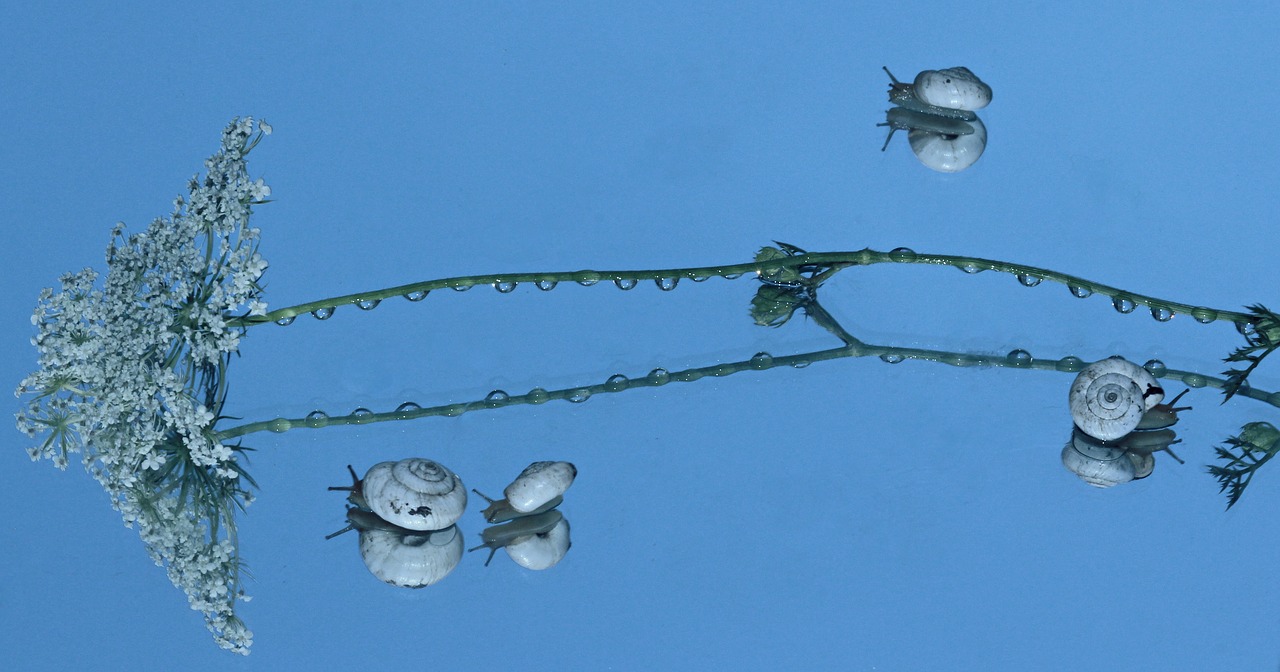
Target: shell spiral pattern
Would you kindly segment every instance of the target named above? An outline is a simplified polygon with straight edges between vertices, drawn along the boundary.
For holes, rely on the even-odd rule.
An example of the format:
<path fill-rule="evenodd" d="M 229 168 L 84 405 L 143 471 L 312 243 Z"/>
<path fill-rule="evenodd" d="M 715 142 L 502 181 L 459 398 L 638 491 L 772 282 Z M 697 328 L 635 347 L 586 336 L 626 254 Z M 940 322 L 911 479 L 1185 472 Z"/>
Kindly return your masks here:
<path fill-rule="evenodd" d="M 420 458 L 412 458 L 395 462 L 382 462 L 371 467 L 363 481 L 363 493 L 370 509 L 382 519 L 409 530 L 440 530 L 448 527 L 460 518 L 466 507 L 467 495 L 460 478 L 446 467 L 434 461 Z"/>

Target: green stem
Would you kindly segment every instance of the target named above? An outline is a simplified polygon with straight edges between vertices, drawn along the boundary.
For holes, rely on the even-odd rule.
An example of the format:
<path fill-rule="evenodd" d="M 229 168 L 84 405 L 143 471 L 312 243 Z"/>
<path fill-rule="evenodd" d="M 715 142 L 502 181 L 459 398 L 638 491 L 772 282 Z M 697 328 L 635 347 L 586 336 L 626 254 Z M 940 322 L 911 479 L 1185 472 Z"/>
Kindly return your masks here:
<path fill-rule="evenodd" d="M 865 344 L 847 333 L 818 304 L 811 304 L 805 308 L 819 324 L 827 320 L 836 327 L 846 345 L 836 348 L 778 357 L 762 352 L 746 360 L 670 372 L 657 368 L 641 378 L 631 379 L 618 374 L 601 383 L 553 390 L 535 388 L 524 394 L 511 396 L 497 390 L 484 399 L 426 407 L 407 402 L 393 411 L 376 413 L 362 409 L 347 415 L 331 416 L 318 411 L 301 418 L 279 418 L 237 426 L 216 433 L 216 438 L 222 441 L 262 431 L 283 432 L 300 428 L 318 428 L 342 425 L 363 425 L 381 422 L 409 420 L 433 416 L 456 417 L 471 411 L 496 409 L 519 405 L 539 405 L 554 399 L 580 403 L 595 395 L 665 385 L 671 382 L 691 382 L 706 377 L 722 377 L 745 371 L 761 371 L 782 366 L 803 368 L 815 362 L 851 357 L 876 356 L 889 363 L 912 359 L 963 367 L 976 366 L 1067 372 L 1077 372 L 1088 363 L 1071 355 L 1060 359 L 1036 359 L 1020 350 L 1003 357 L 936 350 Z M 1226 380 L 1189 371 L 1168 369 L 1156 377 L 1177 380 L 1193 388 L 1209 387 L 1222 388 Z M 1237 393 L 1280 407 L 1280 395 L 1249 387 Z"/>
<path fill-rule="evenodd" d="M 611 281 L 620 285 L 650 280 L 669 290 L 681 279 L 702 280 L 714 276 L 732 279 L 742 275 L 806 267 L 825 267 L 824 279 L 842 268 L 887 263 L 903 263 L 951 266 L 972 273 L 988 270 L 1015 275 L 1025 284 L 1032 285 L 1046 280 L 1068 286 L 1076 296 L 1085 297 L 1094 294 L 1110 297 L 1118 306 L 1145 306 L 1155 313 L 1186 314 L 1201 322 L 1228 321 L 1241 325 L 1253 321 L 1248 313 L 1192 305 L 1131 292 L 1076 276 L 1038 267 L 973 257 L 916 253 L 901 247 L 889 252 L 867 249 L 851 252 L 808 253 L 762 262 L 751 262 L 728 265 L 645 270 L 589 270 L 536 273 L 516 273 L 464 276 L 424 281 L 384 289 L 337 296 L 270 311 L 267 315 L 238 317 L 228 320 L 230 327 L 244 327 L 272 322 L 287 324 L 299 315 L 311 313 L 322 319 L 328 317 L 338 306 L 355 305 L 368 311 L 384 300 L 400 296 L 419 301 L 429 292 L 442 289 L 464 290 L 479 285 L 488 285 L 508 292 L 521 283 L 532 283 L 547 291 L 563 281 L 591 285 L 603 281 Z"/>

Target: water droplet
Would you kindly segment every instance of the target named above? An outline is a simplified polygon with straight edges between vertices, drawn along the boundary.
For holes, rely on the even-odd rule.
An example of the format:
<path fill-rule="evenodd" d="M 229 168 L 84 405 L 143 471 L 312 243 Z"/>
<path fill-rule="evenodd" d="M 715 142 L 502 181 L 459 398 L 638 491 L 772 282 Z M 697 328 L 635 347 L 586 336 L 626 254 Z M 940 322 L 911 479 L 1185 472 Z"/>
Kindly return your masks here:
<path fill-rule="evenodd" d="M 1199 388 L 1203 387 L 1207 384 L 1207 380 L 1201 374 L 1188 374 L 1183 381 L 1187 386 L 1194 388 Z"/>
<path fill-rule="evenodd" d="M 1114 309 L 1118 312 L 1125 314 L 1131 313 L 1135 310 L 1136 306 L 1135 302 L 1128 298 L 1123 296 L 1116 296 L 1112 301 Z"/>
<path fill-rule="evenodd" d="M 773 358 L 768 352 L 758 352 L 751 358 L 750 363 L 753 368 L 759 370 L 770 368 L 773 364 Z"/>
<path fill-rule="evenodd" d="M 708 280 L 710 276 L 696 275 L 689 278 L 694 282 L 704 282 Z"/>
<path fill-rule="evenodd" d="M 580 403 L 584 402 L 590 398 L 591 394 L 590 390 L 585 388 L 579 388 L 569 392 L 565 399 L 572 403 Z"/>
<path fill-rule="evenodd" d="M 499 293 L 509 293 L 515 290 L 518 283 L 509 281 L 503 281 L 492 284 Z"/>
<path fill-rule="evenodd" d="M 275 323 L 281 326 L 288 326 L 292 324 L 295 320 L 297 316 L 288 316 L 276 320 Z"/>
<path fill-rule="evenodd" d="M 421 406 L 413 402 L 405 402 L 396 407 L 395 412 L 400 413 L 405 413 L 420 410 Z"/>
<path fill-rule="evenodd" d="M 462 404 L 452 404 L 442 409 L 442 414 L 447 417 L 458 417 L 466 411 L 466 406 Z"/>
<path fill-rule="evenodd" d="M 975 263 L 971 262 L 967 262 L 956 265 L 958 268 L 967 274 L 975 274 L 982 271 L 984 269 Z"/>
<path fill-rule="evenodd" d="M 429 292 L 428 290 L 419 290 L 410 292 L 403 295 L 405 299 L 414 302 L 420 301 L 424 299 L 428 296 Z"/>
<path fill-rule="evenodd" d="M 1017 276 L 1018 281 L 1023 285 L 1027 287 L 1034 287 L 1042 283 L 1043 278 L 1025 273 L 1018 273 Z"/>
<path fill-rule="evenodd" d="M 1217 311 L 1207 308 L 1200 307 L 1192 310 L 1191 315 L 1196 321 L 1202 324 L 1207 324 L 1217 320 Z"/>
<path fill-rule="evenodd" d="M 312 311 L 310 315 L 319 320 L 326 320 L 330 318 L 335 311 L 335 307 L 325 307 Z"/>
<path fill-rule="evenodd" d="M 323 410 L 316 410 L 309 413 L 305 416 L 305 419 L 310 422 L 314 422 L 326 420 L 329 416 Z"/>
<path fill-rule="evenodd" d="M 558 282 L 555 280 L 542 279 L 544 280 L 538 280 L 535 284 L 538 289 L 544 291 L 549 291 L 553 289 L 557 286 Z"/>
<path fill-rule="evenodd" d="M 655 368 L 647 374 L 646 378 L 648 382 L 654 385 L 663 385 L 669 382 L 670 378 L 669 372 L 662 368 Z"/>
<path fill-rule="evenodd" d="M 1237 322 L 1235 325 L 1236 330 L 1242 335 L 1250 339 L 1256 337 L 1257 331 L 1256 325 L 1252 322 Z"/>
<path fill-rule="evenodd" d="M 792 368 L 801 369 L 808 367 L 812 363 L 808 360 L 798 360 L 791 363 Z"/>
<path fill-rule="evenodd" d="M 490 392 L 485 398 L 486 401 L 493 402 L 506 402 L 510 399 L 510 395 L 503 390 L 499 389 Z"/>
<path fill-rule="evenodd" d="M 1065 372 L 1077 372 L 1084 368 L 1086 364 L 1082 359 L 1074 356 L 1067 356 L 1058 361 L 1055 366 L 1058 371 Z"/>
<path fill-rule="evenodd" d="M 463 292 L 469 290 L 473 285 L 460 282 L 451 286 L 454 291 Z"/>
<path fill-rule="evenodd" d="M 1030 366 L 1033 362 L 1033 357 L 1028 351 L 1021 349 L 1016 349 L 1009 352 L 1006 356 L 1007 362 L 1015 366 L 1022 367 Z"/>
<path fill-rule="evenodd" d="M 1159 322 L 1168 322 L 1174 317 L 1175 313 L 1169 308 L 1161 306 L 1152 306 L 1151 311 L 1152 317 Z"/>
<path fill-rule="evenodd" d="M 731 274 L 727 274 L 721 277 L 727 280 L 735 280 L 743 276 L 743 273 L 733 273 Z"/>
<path fill-rule="evenodd" d="M 548 394 L 546 390 L 539 387 L 534 387 L 527 394 L 528 401 L 532 404 L 540 404 L 546 402 L 548 399 Z"/>
<path fill-rule="evenodd" d="M 880 356 L 880 358 L 883 362 L 893 364 L 900 363 L 906 359 L 903 355 L 895 353 L 888 353 Z"/>
<path fill-rule="evenodd" d="M 615 374 L 607 379 L 605 383 L 605 388 L 611 392 L 615 392 L 628 389 L 630 382 L 626 375 L 620 374 Z"/>
<path fill-rule="evenodd" d="M 669 278 L 658 278 L 654 280 L 659 289 L 663 291 L 670 291 L 676 288 L 676 287 L 680 278 L 673 277 Z"/>
<path fill-rule="evenodd" d="M 620 289 L 625 291 L 632 289 L 637 286 L 638 280 L 631 278 L 619 278 L 614 281 L 616 286 Z"/>
<path fill-rule="evenodd" d="M 282 418 L 277 418 L 269 423 L 268 430 L 275 433 L 280 433 L 288 431 L 292 428 L 292 424 L 289 420 Z"/>
<path fill-rule="evenodd" d="M 352 411 L 350 415 L 356 418 L 358 422 L 363 421 L 373 415 L 373 413 L 369 408 L 359 407 Z"/>
<path fill-rule="evenodd" d="M 380 304 L 380 299 L 363 299 L 356 302 L 357 307 L 363 310 L 372 310 Z"/>
<path fill-rule="evenodd" d="M 583 270 L 574 274 L 574 280 L 579 284 L 583 286 L 591 286 L 599 282 L 600 278 L 599 272 Z"/>
<path fill-rule="evenodd" d="M 1069 284 L 1068 287 L 1071 294 L 1078 298 L 1087 298 L 1094 293 L 1091 288 L 1084 286 Z"/>
<path fill-rule="evenodd" d="M 889 251 L 889 256 L 892 261 L 899 262 L 910 262 L 917 259 L 917 254 L 909 248 L 905 247 L 899 247 Z"/>
<path fill-rule="evenodd" d="M 1161 360 L 1155 359 L 1151 359 L 1143 365 L 1147 371 L 1157 378 L 1162 377 L 1167 373 L 1167 367 Z"/>

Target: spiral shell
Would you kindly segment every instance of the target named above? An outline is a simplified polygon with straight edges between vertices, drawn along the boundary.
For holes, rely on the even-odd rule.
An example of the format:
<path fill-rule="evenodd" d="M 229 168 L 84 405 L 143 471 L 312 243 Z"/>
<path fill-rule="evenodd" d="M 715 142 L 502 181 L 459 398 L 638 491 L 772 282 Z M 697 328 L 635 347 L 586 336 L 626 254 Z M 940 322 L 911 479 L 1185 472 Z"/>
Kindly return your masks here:
<path fill-rule="evenodd" d="M 444 529 L 426 532 L 414 532 L 406 530 L 374 529 L 360 529 L 359 550 L 363 561 L 371 573 L 381 581 L 400 587 L 421 588 L 436 583 L 452 572 L 459 562 L 463 553 L 462 535 L 454 525 Z"/>
<path fill-rule="evenodd" d="M 962 171 L 973 165 L 983 155 L 987 142 L 987 134 L 985 126 L 979 118 L 967 122 L 974 130 L 972 134 L 957 135 L 945 134 L 923 129 L 911 129 L 908 134 L 908 139 L 911 149 L 918 160 L 927 167 L 938 172 L 953 173 Z"/>
<path fill-rule="evenodd" d="M 926 70 L 919 73 L 913 83 L 914 96 L 927 104 L 944 108 L 974 111 L 986 106 L 992 101 L 992 90 L 971 71 L 963 66 L 938 70 Z"/>
<path fill-rule="evenodd" d="M 1101 488 L 1107 488 L 1134 480 L 1137 476 L 1138 464 L 1123 447 L 1107 444 L 1083 433 L 1078 428 L 1073 430 L 1071 439 L 1064 447 L 1060 457 L 1065 467 L 1091 486 Z"/>
<path fill-rule="evenodd" d="M 513 510 L 520 512 L 530 512 L 540 507 L 556 497 L 563 495 L 572 484 L 577 474 L 576 466 L 568 462 L 558 461 L 542 461 L 533 463 L 526 467 L 512 483 L 504 489 L 504 494 Z"/>
<path fill-rule="evenodd" d="M 381 462 L 370 468 L 359 486 L 367 508 L 384 520 L 410 530 L 441 530 L 455 523 L 465 510 L 467 499 L 466 491 L 459 477 L 443 465 L 428 459 L 412 458 L 396 462 Z"/>
<path fill-rule="evenodd" d="M 1141 367 L 1117 356 L 1093 363 L 1081 370 L 1070 388 L 1069 401 L 1074 423 L 1083 432 L 1101 441 L 1113 441 L 1123 437 L 1136 429 L 1147 411 L 1163 399 L 1163 391 L 1153 376 Z"/>

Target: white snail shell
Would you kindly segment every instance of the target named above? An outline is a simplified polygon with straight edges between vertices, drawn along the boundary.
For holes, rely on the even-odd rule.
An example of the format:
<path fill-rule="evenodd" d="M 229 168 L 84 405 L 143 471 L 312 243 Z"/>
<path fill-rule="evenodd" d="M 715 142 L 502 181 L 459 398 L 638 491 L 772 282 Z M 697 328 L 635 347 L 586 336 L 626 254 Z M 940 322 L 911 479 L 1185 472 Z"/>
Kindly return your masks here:
<path fill-rule="evenodd" d="M 571 545 L 569 522 L 562 517 L 551 530 L 523 537 L 507 544 L 504 549 L 514 562 L 530 570 L 544 570 L 553 567 L 565 556 Z"/>
<path fill-rule="evenodd" d="M 1073 430 L 1072 438 L 1063 448 L 1061 459 L 1064 466 L 1088 484 L 1100 488 L 1106 488 L 1134 480 L 1137 476 L 1137 466 L 1123 447 L 1106 444 L 1081 432 L 1078 428 Z"/>
<path fill-rule="evenodd" d="M 442 530 L 419 532 L 404 530 L 397 531 L 385 529 L 360 529 L 359 548 L 362 559 L 371 573 L 380 580 L 392 585 L 411 588 L 422 588 L 436 583 L 452 572 L 459 562 L 463 553 L 462 534 L 452 525 Z"/>
<path fill-rule="evenodd" d="M 1154 377 L 1142 367 L 1118 357 L 1113 357 L 1089 365 L 1080 371 L 1069 392 L 1069 401 L 1074 424 L 1088 435 L 1103 441 L 1118 440 L 1138 428 L 1145 414 L 1163 399 L 1163 391 Z"/>
<path fill-rule="evenodd" d="M 981 120 L 976 118 L 966 123 L 973 127 L 973 133 L 964 135 L 943 134 L 924 129 L 911 129 L 908 134 L 909 145 L 918 160 L 927 167 L 938 172 L 953 173 L 962 171 L 973 165 L 983 154 L 987 141 L 987 132 Z"/>
<path fill-rule="evenodd" d="M 559 562 L 571 546 L 568 522 L 558 510 L 551 510 L 536 515 L 519 518 L 503 524 L 490 527 L 481 533 L 482 544 L 467 550 L 472 551 L 489 547 L 490 553 L 485 565 L 487 566 L 498 548 L 504 548 L 513 561 L 529 569 L 538 570 L 550 568 Z"/>
<path fill-rule="evenodd" d="M 540 507 L 555 497 L 563 495 L 572 484 L 577 474 L 576 467 L 572 463 L 561 461 L 541 461 L 530 464 L 503 492 L 513 510 L 520 512 L 530 512 Z"/>
<path fill-rule="evenodd" d="M 394 525 L 411 530 L 441 530 L 452 525 L 461 517 L 467 502 L 466 490 L 457 475 L 439 463 L 424 458 L 411 458 L 395 462 L 381 462 L 370 468 L 363 479 L 356 480 L 352 487 L 329 488 L 352 491 L 349 500 L 357 507 L 371 511 L 380 518 Z"/>
<path fill-rule="evenodd" d="M 992 89 L 964 66 L 938 70 L 927 70 L 920 72 L 914 80 L 913 89 L 915 97 L 928 104 L 944 108 L 974 111 L 986 106 L 992 101 Z"/>

